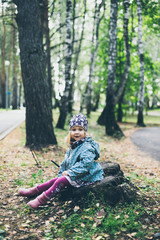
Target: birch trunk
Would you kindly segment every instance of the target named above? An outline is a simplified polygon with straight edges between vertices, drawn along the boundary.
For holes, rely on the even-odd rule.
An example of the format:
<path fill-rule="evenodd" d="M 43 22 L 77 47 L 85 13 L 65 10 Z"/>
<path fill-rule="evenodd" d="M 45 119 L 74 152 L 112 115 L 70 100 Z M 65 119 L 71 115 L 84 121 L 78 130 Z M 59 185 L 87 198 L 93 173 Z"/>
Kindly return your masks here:
<path fill-rule="evenodd" d="M 14 2 L 17 6 L 18 13 L 16 17 L 19 33 L 19 40 L 20 50 L 21 64 L 22 76 L 24 87 L 26 110 L 26 145 L 31 147 L 52 144 L 56 144 L 57 142 L 54 134 L 52 122 L 52 107 L 50 99 L 49 88 L 48 80 L 46 76 L 45 61 L 46 60 L 43 52 L 42 39 L 41 29 L 39 20 L 40 16 L 39 1 L 35 0 L 23 0 L 23 5 L 20 0 L 14 0 Z"/>
<path fill-rule="evenodd" d="M 77 66 L 78 66 L 78 62 L 81 50 L 82 42 L 84 34 L 85 18 L 87 9 L 86 6 L 86 0 L 84 0 L 84 10 L 82 24 L 81 36 L 80 37 L 78 46 L 76 50 L 76 54 L 74 63 L 73 68 L 73 73 L 71 79 L 72 80 L 70 88 L 69 99 L 69 106 L 68 110 L 70 114 L 72 113 L 73 99 L 74 90 L 74 86 L 76 74 Z"/>
<path fill-rule="evenodd" d="M 18 98 L 17 93 L 18 95 L 17 86 L 17 66 L 16 51 L 16 30 L 13 26 L 13 60 L 12 67 L 13 65 L 12 81 L 13 90 L 12 101 L 12 109 L 17 109 L 18 101 L 17 103 Z"/>
<path fill-rule="evenodd" d="M 106 134 L 111 135 L 109 136 L 122 137 L 123 133 L 117 123 L 115 117 L 115 90 L 116 70 L 116 66 L 117 46 L 117 24 L 118 4 L 118 0 L 111 0 L 110 20 L 109 33 L 109 55 L 108 72 L 107 87 L 107 91 L 106 96 L 107 94 L 106 101 L 106 111 L 105 116 L 106 114 L 106 119 L 105 124 Z"/>
<path fill-rule="evenodd" d="M 64 53 L 62 48 L 62 44 L 60 44 L 59 44 L 57 52 L 58 58 L 57 57 L 58 67 L 58 74 L 57 79 L 59 86 L 61 83 L 61 81 L 63 74 L 64 76 L 63 71 L 64 73 L 63 68 L 61 63 L 61 59 L 65 58 L 64 57 Z M 62 36 L 64 35 L 62 31 L 62 11 L 63 9 L 62 4 L 62 0 L 59 0 L 58 3 L 58 18 L 57 16 L 58 23 L 58 27 L 59 31 L 58 40 L 60 43 L 62 42 Z M 58 91 L 58 95 L 55 89 L 53 89 L 53 93 L 54 101 L 55 99 L 54 106 L 52 107 L 56 108 L 58 107 L 59 109 L 59 103 L 60 103 L 58 99 L 57 98 L 57 97 L 61 97 L 61 94 L 59 90 Z M 55 0 L 53 6 L 51 16 L 54 14 L 55 2 Z"/>
<path fill-rule="evenodd" d="M 44 21 L 45 27 L 44 25 L 45 31 L 46 42 L 46 46 L 47 62 L 47 73 L 49 85 L 50 91 L 50 95 L 51 101 L 52 103 L 52 93 L 53 89 L 52 82 L 52 72 L 51 59 L 50 42 L 50 33 L 48 15 L 48 9 L 49 5 L 48 0 L 45 0 L 44 5 L 45 6 L 44 13 Z"/>
<path fill-rule="evenodd" d="M 63 95 L 61 99 L 60 106 L 60 115 L 56 127 L 59 128 L 63 129 L 64 127 L 68 111 L 68 103 L 70 87 L 71 75 L 71 69 L 72 51 L 72 44 L 71 33 L 72 23 L 71 25 L 72 17 L 72 0 L 67 0 L 66 5 L 67 3 L 66 18 L 66 46 L 65 65 L 65 87 Z"/>
<path fill-rule="evenodd" d="M 139 53 L 140 67 L 140 81 L 139 98 L 138 115 L 137 121 L 137 125 L 140 126 L 145 126 L 143 118 L 144 99 L 144 83 L 145 85 L 144 78 L 144 58 L 143 49 L 142 32 L 142 2 L 141 0 L 137 0 L 137 5 L 138 23 L 138 49 Z"/>
<path fill-rule="evenodd" d="M 127 79 L 128 81 L 128 76 L 130 68 L 130 50 L 129 39 L 128 32 L 129 14 L 129 7 L 130 5 L 129 0 L 125 0 L 123 1 L 124 7 L 124 21 L 123 28 L 124 32 L 123 34 L 124 38 L 125 50 L 126 55 L 125 66 L 124 72 L 119 85 L 116 92 L 115 97 L 115 105 L 117 104 L 123 93 L 126 85 Z"/>
<path fill-rule="evenodd" d="M 68 113 L 71 114 L 72 114 L 73 97 L 73 89 L 74 79 L 72 78 L 73 74 L 71 75 L 70 86 L 68 100 Z M 72 53 L 74 52 L 74 48 L 75 36 L 75 12 L 76 4 L 76 0 L 73 0 L 73 9 L 72 13 L 73 11 L 72 18 L 73 18 L 72 25 L 72 47 L 71 45 L 72 49 Z"/>
<path fill-rule="evenodd" d="M 91 105 L 92 85 L 93 77 L 94 77 L 95 67 L 95 61 L 96 59 L 99 42 L 99 28 L 100 22 L 102 19 L 102 17 L 100 17 L 100 12 L 102 7 L 104 6 L 105 2 L 106 1 L 102 0 L 100 4 L 98 6 L 97 1 L 98 0 L 95 0 L 95 10 L 93 26 L 92 36 L 91 47 L 92 45 L 91 52 L 90 62 L 89 75 L 89 79 L 87 84 L 85 98 L 86 96 L 86 104 L 87 114 L 88 118 L 90 116 L 91 108 L 92 108 Z"/>
<path fill-rule="evenodd" d="M 13 50 L 12 52 L 13 46 L 13 27 L 11 24 L 10 29 L 10 39 L 9 43 L 10 41 L 9 46 L 10 44 L 9 49 L 8 59 L 9 63 L 10 63 L 6 72 L 6 74 L 8 77 L 8 92 L 11 92 L 11 86 L 10 77 L 11 73 L 10 75 L 11 71 L 11 64 L 12 54 Z M 11 101 L 11 95 L 8 95 L 8 106 L 10 109 Z M 14 10 L 13 8 L 12 13 L 14 16 Z M 13 17 L 12 20 L 13 22 Z"/>
<path fill-rule="evenodd" d="M 5 108 L 6 102 L 5 104 L 6 100 L 6 85 L 5 87 L 6 81 L 6 74 L 5 65 L 6 53 L 5 49 L 6 39 L 6 28 L 4 20 L 4 16 L 3 3 L 2 5 L 2 51 L 1 49 L 2 53 L 2 58 L 1 56 L 2 62 L 1 78 L 1 107 L 4 108 Z"/>
<path fill-rule="evenodd" d="M 96 31 L 96 37 L 95 34 L 95 26 L 99 25 L 98 24 L 98 21 L 100 13 L 97 10 L 97 0 L 95 0 L 95 11 L 93 25 L 92 35 L 91 48 L 90 64 L 89 71 L 89 78 L 86 89 L 86 101 L 87 117 L 90 117 L 91 105 L 91 101 L 92 85 L 92 80 L 94 75 L 94 71 L 95 59 L 97 54 L 98 42 L 98 31 Z"/>

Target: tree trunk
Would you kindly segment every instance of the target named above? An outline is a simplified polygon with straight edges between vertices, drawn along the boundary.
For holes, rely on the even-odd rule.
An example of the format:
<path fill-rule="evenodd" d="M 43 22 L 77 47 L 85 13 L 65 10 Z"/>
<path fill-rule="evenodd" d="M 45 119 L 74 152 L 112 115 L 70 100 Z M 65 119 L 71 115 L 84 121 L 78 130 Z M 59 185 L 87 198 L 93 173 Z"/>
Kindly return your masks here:
<path fill-rule="evenodd" d="M 101 84 L 99 84 L 98 89 L 99 90 L 96 89 L 94 93 L 94 99 L 92 105 L 92 111 L 96 112 L 98 108 L 100 99 L 100 92 Z"/>
<path fill-rule="evenodd" d="M 47 67 L 47 73 L 49 85 L 50 93 L 51 103 L 52 101 L 52 93 L 53 89 L 52 82 L 52 73 L 51 60 L 50 43 L 50 33 L 48 17 L 49 17 L 48 14 L 48 0 L 44 0 L 44 31 L 45 37 L 46 43 L 45 41 L 46 48 L 47 62 L 46 60 L 47 64 L 46 63 Z"/>
<path fill-rule="evenodd" d="M 19 31 L 19 39 L 20 51 L 21 63 L 22 75 L 24 87 L 25 98 L 26 112 L 26 145 L 31 147 L 52 144 L 56 144 L 57 142 L 54 134 L 52 122 L 52 107 L 50 99 L 49 89 L 49 85 L 47 80 L 45 68 L 45 57 L 42 50 L 42 37 L 40 25 L 39 21 L 40 17 L 39 1 L 35 0 L 30 1 L 24 0 L 22 4 L 20 0 L 14 0 L 14 3 L 17 5 L 18 13 L 16 17 L 17 22 Z"/>
<path fill-rule="evenodd" d="M 102 112 L 97 121 L 98 124 L 101 125 L 105 125 L 106 115 L 106 106 L 105 106 Z"/>
<path fill-rule="evenodd" d="M 71 80 L 72 81 L 70 86 L 69 101 L 68 111 L 71 115 L 72 113 L 73 101 L 74 89 L 75 77 L 78 64 L 79 57 L 81 50 L 82 42 L 84 34 L 84 27 L 85 23 L 86 9 L 87 11 L 86 4 L 86 0 L 84 0 L 84 10 L 82 24 L 81 36 L 80 37 L 78 46 L 76 50 L 76 54 L 74 62 L 73 71 L 72 77 Z"/>
<path fill-rule="evenodd" d="M 124 92 L 126 91 L 124 91 L 119 100 L 118 105 L 118 109 L 117 120 L 118 122 L 122 122 L 123 115 L 122 102 L 123 104 Z"/>
<path fill-rule="evenodd" d="M 12 109 L 17 109 L 17 104 L 18 106 L 17 99 L 18 101 L 17 94 L 18 94 L 17 87 L 17 66 L 16 51 L 16 30 L 17 29 L 13 28 L 13 60 L 12 67 L 13 65 L 12 80 L 12 87 L 13 91 L 12 100 Z"/>
<path fill-rule="evenodd" d="M 100 12 L 97 11 L 97 0 L 95 0 L 95 9 L 93 25 L 92 35 L 91 48 L 90 64 L 89 69 L 89 79 L 86 88 L 86 97 L 85 95 L 86 101 L 87 117 L 90 117 L 91 107 L 91 102 L 92 86 L 92 82 L 94 74 L 95 60 L 97 54 L 98 44 L 98 31 L 96 31 L 96 37 L 95 36 L 95 26 L 99 25 L 98 24 L 98 20 L 100 16 Z M 96 38 L 96 40 L 94 39 Z"/>
<path fill-rule="evenodd" d="M 128 76 L 130 68 L 130 49 L 129 40 L 128 31 L 129 15 L 129 9 L 130 3 L 129 5 L 129 0 L 125 0 L 123 1 L 124 5 L 124 20 L 123 29 L 124 31 L 123 36 L 124 34 L 125 51 L 126 55 L 125 66 L 124 72 L 119 85 L 116 92 L 115 97 L 115 105 L 117 104 L 124 91 L 124 89 L 126 85 L 127 79 L 128 81 Z"/>
<path fill-rule="evenodd" d="M 144 58 L 143 49 L 142 32 L 142 2 L 141 0 L 137 0 L 137 4 L 138 22 L 138 49 L 139 53 L 140 67 L 140 81 L 139 98 L 138 115 L 137 121 L 137 125 L 140 126 L 145 126 L 143 118 L 144 99 Z"/>
<path fill-rule="evenodd" d="M 71 32 L 71 28 L 72 10 L 72 0 L 67 0 L 66 21 L 66 46 L 65 65 L 65 89 L 63 95 L 61 99 L 60 106 L 60 113 L 58 121 L 56 127 L 62 129 L 64 128 L 65 123 L 68 111 L 68 104 L 70 87 L 71 73 L 71 69 L 72 51 L 72 45 Z"/>
<path fill-rule="evenodd" d="M 1 107 L 4 108 L 6 107 L 6 73 L 5 66 L 6 54 L 5 50 L 6 38 L 6 28 L 4 20 L 3 3 L 2 5 L 2 59 L 1 57 L 2 61 L 2 65 L 1 78 Z"/>
<path fill-rule="evenodd" d="M 86 97 L 86 104 L 87 114 L 88 118 L 90 116 L 91 108 L 92 108 L 91 105 L 92 85 L 92 83 L 95 70 L 95 61 L 96 59 L 99 42 L 99 28 L 100 22 L 102 19 L 102 17 L 100 17 L 100 13 L 101 9 L 105 3 L 105 1 L 103 0 L 101 2 L 98 6 L 97 1 L 98 0 L 95 0 L 95 11 L 94 16 L 93 29 L 92 33 L 91 50 L 90 64 L 89 69 L 89 79 L 86 88 L 86 94 L 85 99 Z"/>
<path fill-rule="evenodd" d="M 52 101 L 52 84 L 51 67 L 50 44 L 50 34 L 48 18 L 48 0 L 37 0 L 39 1 L 40 11 L 40 20 L 41 36 L 43 45 L 43 49 L 46 53 L 46 72 L 48 79 L 50 93 L 51 103 Z"/>
<path fill-rule="evenodd" d="M 74 79 L 72 77 L 73 74 L 71 75 L 70 86 L 68 100 L 68 113 L 71 114 L 72 114 L 73 96 L 73 89 L 74 81 L 73 83 Z M 72 44 L 71 46 L 72 50 L 72 54 L 74 51 L 75 35 L 75 12 L 76 4 L 76 0 L 73 0 L 73 4 L 72 19 L 73 19 L 72 22 Z M 74 72 L 74 69 L 73 70 Z"/>
<path fill-rule="evenodd" d="M 107 91 L 106 96 L 107 94 L 106 101 L 106 115 L 105 124 L 106 134 L 117 138 L 121 138 L 124 135 L 122 131 L 118 125 L 115 118 L 115 90 L 116 70 L 116 65 L 117 45 L 117 23 L 118 5 L 118 1 L 116 0 L 111 0 L 110 20 L 110 24 L 109 37 L 110 41 L 109 46 L 109 55 L 108 72 L 107 87 Z"/>

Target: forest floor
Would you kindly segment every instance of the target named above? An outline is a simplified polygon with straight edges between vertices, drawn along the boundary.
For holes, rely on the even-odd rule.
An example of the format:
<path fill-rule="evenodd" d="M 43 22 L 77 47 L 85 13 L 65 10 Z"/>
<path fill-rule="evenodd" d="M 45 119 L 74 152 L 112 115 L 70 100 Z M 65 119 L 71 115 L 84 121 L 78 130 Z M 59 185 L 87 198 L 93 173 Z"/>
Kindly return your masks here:
<path fill-rule="evenodd" d="M 57 173 L 57 169 L 50 160 L 53 160 L 60 164 L 63 159 L 67 146 L 63 143 L 64 138 L 67 134 L 67 130 L 55 130 L 58 142 L 58 146 L 51 146 L 35 152 L 40 165 L 38 166 L 31 152 L 25 145 L 25 128 L 23 124 L 12 132 L 4 139 L 0 143 L 0 198 L 1 202 L 0 225 L 0 239 L 11 240 L 32 239 L 36 240 L 67 239 L 93 239 L 97 240 L 104 239 L 117 239 L 121 240 L 132 239 L 153 239 L 154 235 L 160 232 L 160 201 L 159 197 L 160 191 L 160 162 L 156 161 L 145 153 L 140 151 L 130 140 L 130 136 L 136 129 L 133 124 L 120 124 L 126 137 L 121 140 L 112 139 L 104 135 L 104 128 L 92 122 L 90 125 L 90 130 L 89 134 L 100 144 L 101 156 L 100 161 L 111 161 L 119 163 L 122 171 L 124 172 L 125 177 L 129 178 L 139 189 L 140 199 L 143 200 L 143 204 L 145 214 L 141 215 L 138 220 L 138 224 L 142 229 L 130 229 L 123 226 L 113 233 L 113 230 L 108 231 L 102 228 L 104 218 L 98 225 L 94 216 L 87 217 L 87 210 L 82 209 L 74 201 L 60 202 L 56 200 L 42 207 L 38 210 L 32 210 L 26 204 L 29 200 L 17 195 L 19 187 L 31 187 L 38 183 L 46 181 L 48 179 L 55 177 Z M 76 219 L 70 217 L 77 216 L 82 216 L 80 225 L 75 226 Z M 87 233 L 84 231 L 88 220 L 91 225 L 92 230 Z M 98 202 L 95 207 L 101 211 L 102 207 Z M 145 231 L 140 237 L 137 233 L 139 231 Z M 136 212 L 137 215 L 141 212 L 141 207 Z M 114 217 L 117 222 L 120 215 Z M 72 227 L 72 232 L 66 230 Z M 129 218 L 129 214 L 124 217 Z"/>

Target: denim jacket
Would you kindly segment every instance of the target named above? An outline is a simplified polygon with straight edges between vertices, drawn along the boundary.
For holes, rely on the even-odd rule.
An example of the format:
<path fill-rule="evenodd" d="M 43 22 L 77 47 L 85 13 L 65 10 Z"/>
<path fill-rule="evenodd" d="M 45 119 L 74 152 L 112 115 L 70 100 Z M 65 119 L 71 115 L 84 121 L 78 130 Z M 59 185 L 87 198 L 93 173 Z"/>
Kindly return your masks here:
<path fill-rule="evenodd" d="M 58 172 L 58 177 L 62 176 L 62 172 L 67 170 L 72 181 L 77 181 L 91 182 L 98 181 L 103 179 L 103 171 L 101 166 L 98 162 L 94 161 L 99 158 L 100 154 L 99 149 L 99 145 L 92 138 L 88 137 L 82 144 L 73 149 L 68 148 L 67 153 L 66 151 L 65 157 L 60 167 L 59 174 Z"/>

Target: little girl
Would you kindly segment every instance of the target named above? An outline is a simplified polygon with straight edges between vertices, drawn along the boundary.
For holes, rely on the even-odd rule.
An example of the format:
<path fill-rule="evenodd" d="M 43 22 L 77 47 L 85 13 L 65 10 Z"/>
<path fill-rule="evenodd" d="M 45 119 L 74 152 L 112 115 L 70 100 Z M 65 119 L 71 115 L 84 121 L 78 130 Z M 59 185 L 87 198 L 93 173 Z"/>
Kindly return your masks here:
<path fill-rule="evenodd" d="M 32 208 L 35 209 L 44 204 L 49 200 L 57 195 L 62 189 L 71 185 L 75 187 L 80 187 L 86 185 L 91 184 L 96 181 L 103 180 L 103 172 L 102 168 L 99 163 L 95 162 L 100 156 L 99 149 L 99 145 L 90 137 L 86 137 L 87 127 L 88 122 L 86 118 L 83 114 L 77 114 L 71 119 L 69 124 L 70 130 L 69 134 L 67 138 L 67 142 L 69 143 L 69 147 L 65 155 L 65 157 L 60 167 L 59 173 L 57 178 L 54 178 L 48 181 L 30 189 L 19 189 L 19 195 L 29 197 L 39 196 L 27 204 Z"/>

